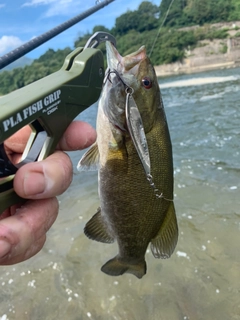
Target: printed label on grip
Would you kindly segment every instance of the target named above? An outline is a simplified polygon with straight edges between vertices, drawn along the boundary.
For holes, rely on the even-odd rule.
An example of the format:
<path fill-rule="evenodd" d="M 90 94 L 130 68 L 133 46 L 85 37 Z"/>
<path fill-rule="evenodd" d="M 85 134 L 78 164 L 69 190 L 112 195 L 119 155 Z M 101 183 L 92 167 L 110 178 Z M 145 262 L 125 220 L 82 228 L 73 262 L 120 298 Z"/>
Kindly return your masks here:
<path fill-rule="evenodd" d="M 36 113 L 42 110 L 42 113 L 47 113 L 45 114 L 49 115 L 58 110 L 58 106 L 61 101 L 60 99 L 61 91 L 62 90 L 56 90 L 56 91 L 52 93 L 40 100 L 29 106 L 12 116 L 4 120 L 3 123 L 4 132 L 5 132 L 12 128 L 23 121 L 30 117 Z"/>

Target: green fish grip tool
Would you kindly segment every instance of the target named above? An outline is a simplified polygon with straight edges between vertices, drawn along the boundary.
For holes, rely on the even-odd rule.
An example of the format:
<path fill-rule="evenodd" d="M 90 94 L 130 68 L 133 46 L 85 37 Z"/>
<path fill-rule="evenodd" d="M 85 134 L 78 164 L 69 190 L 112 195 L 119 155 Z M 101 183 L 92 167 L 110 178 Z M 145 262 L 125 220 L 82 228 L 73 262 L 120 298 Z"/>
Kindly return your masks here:
<path fill-rule="evenodd" d="M 104 61 L 102 52 L 95 48 L 100 42 L 107 41 L 111 41 L 115 46 L 116 42 L 113 36 L 104 32 L 96 32 L 89 40 L 84 48 L 79 47 L 72 52 L 66 57 L 62 68 L 58 71 L 33 83 L 0 98 L 0 107 L 1 111 L 0 116 L 0 214 L 10 206 L 26 200 L 19 197 L 15 192 L 13 188 L 13 181 L 16 171 L 25 164 L 30 162 L 43 160 L 53 152 L 66 129 L 76 116 L 97 101 L 101 93 L 104 76 Z M 30 125 L 32 130 L 20 162 L 14 165 L 8 157 L 4 148 L 4 141 L 26 125 Z"/>

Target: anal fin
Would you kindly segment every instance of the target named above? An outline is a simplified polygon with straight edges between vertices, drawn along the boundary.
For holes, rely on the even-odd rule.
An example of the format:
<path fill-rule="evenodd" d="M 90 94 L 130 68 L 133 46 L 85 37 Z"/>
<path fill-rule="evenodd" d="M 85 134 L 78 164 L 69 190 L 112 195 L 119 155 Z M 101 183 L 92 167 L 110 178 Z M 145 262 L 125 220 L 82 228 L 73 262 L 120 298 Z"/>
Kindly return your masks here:
<path fill-rule="evenodd" d="M 108 232 L 106 224 L 105 224 L 101 215 L 101 208 L 98 208 L 98 210 L 96 214 L 88 221 L 84 229 L 84 232 L 87 237 L 93 240 L 105 243 L 110 243 L 114 242 L 114 238 Z"/>
<path fill-rule="evenodd" d="M 172 254 L 176 246 L 178 239 L 178 228 L 175 210 L 173 202 L 169 205 L 169 207 L 166 216 L 164 220 L 156 237 L 151 240 L 151 250 L 155 258 L 160 258 L 164 259 L 169 258 Z"/>

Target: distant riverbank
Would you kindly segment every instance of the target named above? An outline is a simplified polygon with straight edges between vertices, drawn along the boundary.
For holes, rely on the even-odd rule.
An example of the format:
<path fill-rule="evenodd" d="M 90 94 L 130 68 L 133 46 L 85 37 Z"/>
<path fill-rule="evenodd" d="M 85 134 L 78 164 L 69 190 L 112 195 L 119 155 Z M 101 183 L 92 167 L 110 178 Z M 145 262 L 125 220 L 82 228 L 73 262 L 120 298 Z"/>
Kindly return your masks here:
<path fill-rule="evenodd" d="M 195 73 L 213 70 L 232 68 L 240 66 L 240 33 L 237 31 L 240 27 L 240 22 L 236 22 L 228 32 L 229 33 L 229 37 L 225 39 L 218 39 L 206 40 L 199 41 L 198 46 L 192 49 L 189 47 L 185 52 L 185 58 L 182 62 L 178 61 L 174 63 L 156 66 L 155 69 L 158 77 L 162 77 L 166 76 L 184 74 Z M 214 25 L 214 27 L 222 28 L 231 26 L 224 24 Z"/>
<path fill-rule="evenodd" d="M 191 66 L 186 63 L 179 63 L 181 62 L 171 64 L 156 66 L 155 65 L 155 69 L 157 76 L 157 77 L 161 77 L 178 75 L 183 74 L 191 74 L 209 71 L 214 70 L 224 69 L 231 68 L 239 67 L 240 66 L 240 62 L 238 61 L 227 61 L 225 62 L 201 65 L 197 66 Z"/>

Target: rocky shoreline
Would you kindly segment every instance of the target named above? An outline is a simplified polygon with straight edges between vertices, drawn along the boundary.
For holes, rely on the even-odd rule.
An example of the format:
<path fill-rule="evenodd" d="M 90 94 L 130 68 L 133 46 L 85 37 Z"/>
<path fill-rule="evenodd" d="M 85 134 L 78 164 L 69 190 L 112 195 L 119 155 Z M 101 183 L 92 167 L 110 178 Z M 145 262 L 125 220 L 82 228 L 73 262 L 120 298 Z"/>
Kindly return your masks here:
<path fill-rule="evenodd" d="M 224 69 L 231 68 L 235 68 L 240 66 L 240 62 L 236 61 L 226 61 L 226 62 L 201 65 L 197 66 L 191 66 L 185 63 L 176 63 L 164 65 L 156 66 L 155 65 L 155 69 L 157 77 L 164 77 L 177 75 L 186 74 L 191 74 L 204 72 L 214 70 Z"/>
<path fill-rule="evenodd" d="M 185 51 L 185 59 L 179 63 L 179 61 L 171 64 L 160 65 L 155 67 L 156 72 L 158 77 L 162 77 L 182 74 L 186 74 L 202 72 L 212 70 L 223 69 L 228 68 L 232 68 L 240 66 L 240 32 L 238 31 L 240 28 L 240 21 L 235 21 L 237 22 L 221 23 L 211 25 L 211 28 L 221 29 L 226 27 L 228 30 L 228 38 L 222 39 L 205 40 L 199 41 L 198 46 L 193 49 L 189 48 Z M 184 29 L 189 30 L 200 26 L 192 26 Z"/>

